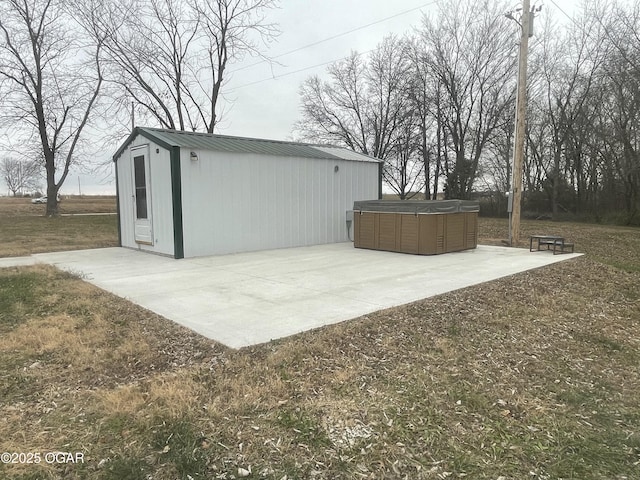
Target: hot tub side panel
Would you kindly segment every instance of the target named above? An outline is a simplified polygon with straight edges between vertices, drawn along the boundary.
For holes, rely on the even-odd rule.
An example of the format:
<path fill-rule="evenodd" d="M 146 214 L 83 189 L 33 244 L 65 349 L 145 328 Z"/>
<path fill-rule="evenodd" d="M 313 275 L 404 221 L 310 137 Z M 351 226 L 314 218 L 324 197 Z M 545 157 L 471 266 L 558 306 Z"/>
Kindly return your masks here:
<path fill-rule="evenodd" d="M 427 255 L 440 254 L 445 253 L 445 240 L 444 236 L 445 226 L 445 215 L 438 214 L 436 215 L 421 215 L 419 218 L 419 253 Z"/>
<path fill-rule="evenodd" d="M 465 217 L 464 213 L 457 213 L 453 214 L 445 214 L 446 221 L 445 226 L 445 252 L 450 252 L 464 250 L 465 248 Z"/>
<path fill-rule="evenodd" d="M 470 249 L 477 247 L 477 212 L 468 212 L 437 214 L 420 214 L 377 212 L 363 212 L 355 212 L 354 219 L 354 247 L 359 248 L 364 248 L 425 255 L 439 254 Z"/>
<path fill-rule="evenodd" d="M 399 231 L 398 225 L 397 224 L 399 219 L 397 215 L 380 213 L 377 217 L 378 227 L 378 247 L 382 250 L 395 250 L 399 248 L 397 236 Z"/>
<path fill-rule="evenodd" d="M 465 217 L 465 249 L 470 249 L 477 248 L 478 230 L 478 212 L 464 212 Z"/>

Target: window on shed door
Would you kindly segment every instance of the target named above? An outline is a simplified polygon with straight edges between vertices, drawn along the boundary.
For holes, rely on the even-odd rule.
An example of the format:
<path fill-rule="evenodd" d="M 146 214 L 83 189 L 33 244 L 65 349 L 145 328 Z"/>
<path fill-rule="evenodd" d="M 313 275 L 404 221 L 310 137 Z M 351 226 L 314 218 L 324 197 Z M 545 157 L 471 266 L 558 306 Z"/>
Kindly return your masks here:
<path fill-rule="evenodd" d="M 147 201 L 146 199 L 147 195 L 146 188 L 145 167 L 144 156 L 136 156 L 134 159 L 134 174 L 135 188 L 136 210 L 136 217 L 139 219 L 147 219 Z"/>

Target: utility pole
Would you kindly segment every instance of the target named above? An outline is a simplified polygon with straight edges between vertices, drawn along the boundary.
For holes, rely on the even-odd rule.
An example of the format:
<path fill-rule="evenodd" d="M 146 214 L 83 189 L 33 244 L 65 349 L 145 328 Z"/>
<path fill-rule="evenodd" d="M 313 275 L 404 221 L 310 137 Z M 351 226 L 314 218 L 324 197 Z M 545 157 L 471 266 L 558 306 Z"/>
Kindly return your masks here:
<path fill-rule="evenodd" d="M 520 224 L 522 189 L 522 169 L 524 151 L 526 104 L 527 70 L 528 39 L 532 33 L 530 32 L 531 22 L 533 14 L 530 10 L 530 0 L 523 0 L 523 7 L 521 21 L 521 36 L 519 54 L 519 60 L 517 82 L 517 90 L 515 124 L 514 163 L 512 173 L 512 205 L 510 239 L 510 246 L 517 246 L 520 236 Z"/>

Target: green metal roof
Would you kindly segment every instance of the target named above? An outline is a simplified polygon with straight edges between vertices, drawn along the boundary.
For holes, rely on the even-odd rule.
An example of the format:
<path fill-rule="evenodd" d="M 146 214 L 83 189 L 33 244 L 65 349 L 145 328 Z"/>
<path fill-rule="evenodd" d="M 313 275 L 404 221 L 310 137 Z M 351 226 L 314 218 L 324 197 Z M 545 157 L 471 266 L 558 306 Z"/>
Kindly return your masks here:
<path fill-rule="evenodd" d="M 112 157 L 115 162 L 137 135 L 141 135 L 165 148 L 178 147 L 236 153 L 251 153 L 267 155 L 335 160 L 339 159 L 378 163 L 380 160 L 340 147 L 261 139 L 193 132 L 140 127 L 136 127 L 124 143 Z"/>

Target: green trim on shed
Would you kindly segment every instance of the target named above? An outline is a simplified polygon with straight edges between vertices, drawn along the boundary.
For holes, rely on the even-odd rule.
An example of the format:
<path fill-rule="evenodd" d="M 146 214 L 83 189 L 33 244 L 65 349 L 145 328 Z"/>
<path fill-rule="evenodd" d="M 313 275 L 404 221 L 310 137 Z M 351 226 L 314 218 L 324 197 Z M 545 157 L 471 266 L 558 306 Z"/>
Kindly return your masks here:
<path fill-rule="evenodd" d="M 180 147 L 176 146 L 169 147 L 170 155 L 171 185 L 172 189 L 173 224 L 174 238 L 174 258 L 179 259 L 184 258 L 184 243 L 183 226 L 182 203 L 181 161 L 180 156 Z"/>
<path fill-rule="evenodd" d="M 118 246 L 122 247 L 122 238 L 121 215 L 121 210 L 119 190 L 118 165 L 115 165 L 115 169 L 116 191 L 117 216 L 118 232 Z"/>
<path fill-rule="evenodd" d="M 169 150 L 175 145 L 165 142 L 163 139 L 159 138 L 147 129 L 140 127 L 135 127 L 131 134 L 127 138 L 113 156 L 112 159 L 115 162 L 128 147 L 130 143 L 134 140 L 136 136 L 140 135 L 147 139 L 164 148 Z"/>

